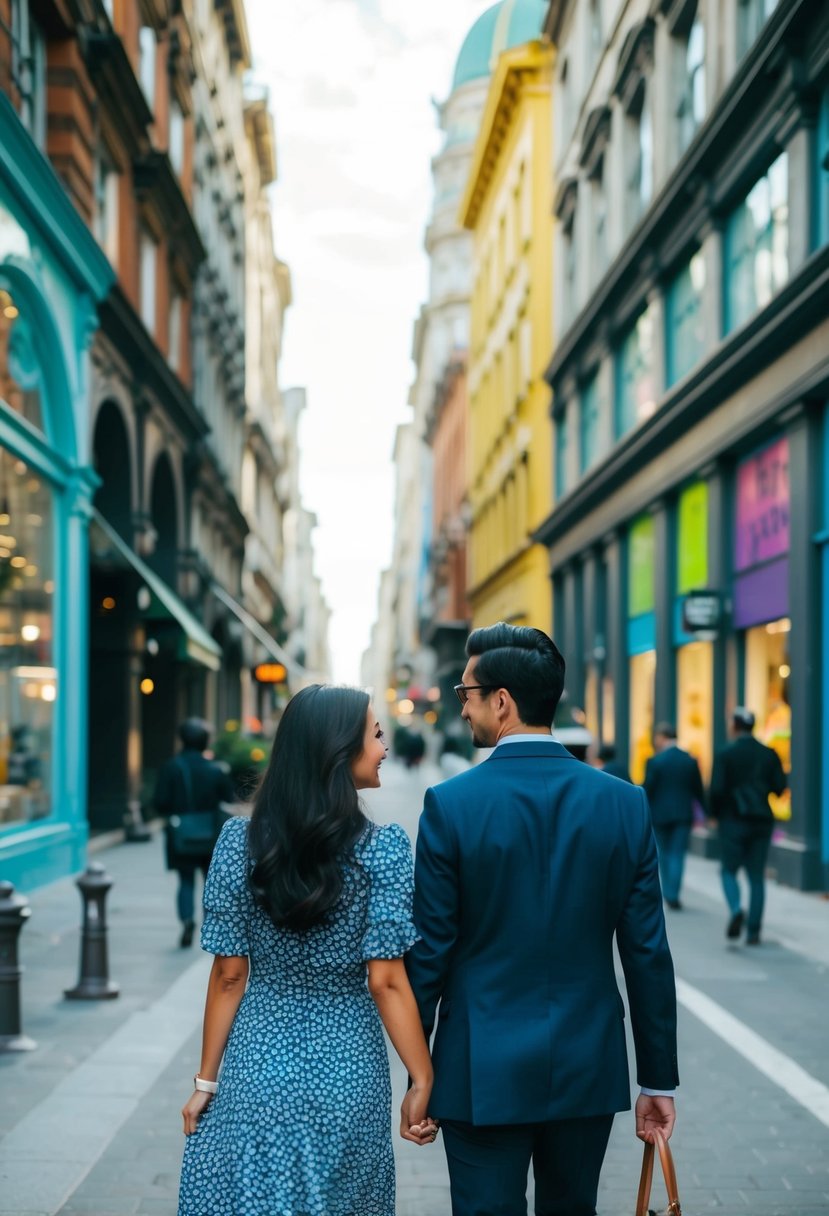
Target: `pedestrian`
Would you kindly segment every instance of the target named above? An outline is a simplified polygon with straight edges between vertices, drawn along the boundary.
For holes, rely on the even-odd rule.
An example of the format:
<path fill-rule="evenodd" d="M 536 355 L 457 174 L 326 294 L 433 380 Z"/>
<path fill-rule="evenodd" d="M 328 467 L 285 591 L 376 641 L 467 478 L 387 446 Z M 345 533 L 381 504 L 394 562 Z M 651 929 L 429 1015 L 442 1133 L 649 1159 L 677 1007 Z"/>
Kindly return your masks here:
<path fill-rule="evenodd" d="M 787 780 L 779 756 L 753 736 L 755 717 L 750 709 L 741 706 L 734 708 L 731 725 L 732 741 L 715 756 L 710 791 L 710 809 L 719 829 L 722 886 L 729 911 L 726 933 L 727 939 L 738 940 L 746 924 L 746 945 L 759 945 L 765 896 L 765 868 L 775 819 L 769 804 L 769 794 L 781 795 L 787 787 Z M 748 919 L 742 907 L 738 871 L 745 868 L 749 886 Z"/>
<path fill-rule="evenodd" d="M 608 779 L 574 757 L 552 737 L 551 726 L 564 682 L 564 660 L 550 638 L 540 630 L 501 623 L 471 633 L 462 683 L 456 688 L 475 748 L 495 748 L 487 761 L 427 791 L 418 834 L 415 871 L 415 924 L 420 937 L 406 958 L 409 974 L 427 1035 L 438 1017 L 433 1050 L 435 1077 L 429 1112 L 443 1126 L 454 1216 L 525 1212 L 527 1175 L 533 1161 L 537 1213 L 582 1216 L 594 1214 L 599 1176 L 615 1112 L 631 1107 L 622 1002 L 614 975 L 613 934 L 625 975 L 641 1091 L 636 1103 L 636 1134 L 644 1140 L 672 1133 L 677 1076 L 675 982 L 662 909 L 656 851 L 646 798 L 639 787 Z"/>
<path fill-rule="evenodd" d="M 413 1080 L 401 1116 L 401 1135 L 416 1143 L 430 1143 L 438 1132 L 426 1115 L 433 1069 L 402 957 L 417 937 L 411 920 L 412 859 L 409 841 L 400 825 L 374 826 L 365 817 L 357 790 L 380 786 L 379 769 L 388 751 L 368 695 L 357 689 L 311 685 L 295 695 L 284 711 L 250 820 L 236 817 L 224 826 L 208 876 L 201 944 L 214 958 L 205 1007 L 201 1061 L 194 1092 L 183 1108 L 185 1143 L 178 1216 L 276 1216 L 276 1212 L 312 1216 L 394 1216 L 395 1176 L 391 1137 L 389 1068 L 383 1026 Z"/>
<path fill-rule="evenodd" d="M 703 783 L 697 759 L 677 745 L 676 729 L 671 723 L 660 723 L 654 730 L 653 742 L 655 754 L 647 760 L 643 786 L 649 802 L 658 854 L 663 896 L 669 908 L 676 910 L 683 908 L 680 897 L 685 861 L 696 804 L 704 808 L 705 798 Z"/>
<path fill-rule="evenodd" d="M 597 768 L 609 775 L 632 784 L 630 773 L 626 764 L 617 758 L 617 752 L 615 746 L 611 744 L 601 744 L 597 754 Z"/>
<path fill-rule="evenodd" d="M 178 872 L 177 911 L 181 926 L 180 947 L 185 948 L 192 946 L 195 929 L 195 886 L 197 870 L 206 878 L 222 815 L 222 806 L 234 803 L 235 792 L 228 768 L 204 756 L 210 737 L 208 724 L 199 718 L 189 718 L 180 725 L 178 733 L 183 748 L 177 755 L 163 764 L 159 772 L 153 801 L 156 808 L 168 821 L 166 829 L 166 859 L 168 868 Z"/>

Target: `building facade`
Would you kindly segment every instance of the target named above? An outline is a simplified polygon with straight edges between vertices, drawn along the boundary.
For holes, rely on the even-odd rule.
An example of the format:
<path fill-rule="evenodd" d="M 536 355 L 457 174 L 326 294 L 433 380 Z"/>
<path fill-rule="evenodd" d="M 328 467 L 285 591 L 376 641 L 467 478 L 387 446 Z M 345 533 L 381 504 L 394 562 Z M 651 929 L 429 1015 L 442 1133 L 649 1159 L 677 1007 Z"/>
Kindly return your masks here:
<path fill-rule="evenodd" d="M 278 574 L 251 555 L 251 573 L 242 575 L 249 525 L 241 507 L 245 444 L 257 469 L 251 506 L 259 545 L 281 560 L 282 448 L 276 375 L 283 314 L 291 294 L 286 268 L 269 254 L 251 357 L 262 362 L 260 378 L 250 375 L 261 436 L 246 408 L 246 243 L 263 234 L 270 134 L 255 102 L 247 118 L 241 78 L 249 59 L 243 5 L 134 0 L 75 4 L 0 2 L 0 874 L 25 889 L 82 868 L 87 833 L 125 825 L 140 833 L 159 764 L 176 748 L 176 725 L 190 713 L 220 724 L 240 711 L 248 658 L 278 652 L 273 613 L 263 599 L 280 588 Z"/>
<path fill-rule="evenodd" d="M 0 872 L 8 882 L 39 882 L 81 868 L 88 831 L 85 794 L 87 777 L 86 730 L 77 705 L 85 703 L 88 671 L 88 521 L 97 482 L 90 445 L 89 404 L 90 344 L 97 325 L 96 309 L 112 287 L 113 271 L 47 158 L 49 113 L 27 66 L 31 52 L 22 29 L 6 20 L 0 30 Z M 46 77 L 45 42 L 38 40 L 41 86 Z M 82 77 L 82 64 L 68 55 Z M 72 153 L 69 131 L 65 151 Z"/>
<path fill-rule="evenodd" d="M 494 71 L 461 209 L 462 221 L 474 234 L 474 276 L 469 364 L 470 507 L 471 511 L 469 598 L 475 627 L 501 620 L 530 625 L 548 622 L 552 613 L 546 551 L 532 539 L 535 530 L 549 512 L 552 499 L 550 450 L 549 391 L 543 377 L 552 329 L 551 108 L 550 99 L 554 53 L 550 45 L 535 39 L 502 54 Z"/>
<path fill-rule="evenodd" d="M 829 12 L 798 0 L 705 0 L 683 4 L 597 1 L 589 4 L 551 3 L 545 29 L 559 48 L 554 90 L 558 289 L 555 342 L 547 376 L 553 391 L 555 506 L 536 534 L 548 549 L 557 637 L 566 654 L 570 699 L 584 705 L 593 734 L 628 754 L 634 778 L 641 778 L 655 719 L 676 720 L 680 743 L 696 753 L 707 776 L 733 706 L 746 703 L 757 715 L 757 735 L 778 750 L 790 777 L 790 793 L 777 803 L 771 862 L 783 880 L 806 887 L 826 885 L 829 861 L 829 773 L 825 764 L 829 719 L 821 693 L 827 689 L 829 452 L 826 290 L 829 273 Z"/>
<path fill-rule="evenodd" d="M 441 427 L 456 430 L 456 413 L 451 408 L 445 423 L 438 422 L 446 401 L 444 389 L 468 351 L 473 270 L 473 239 L 458 218 L 493 68 L 502 52 L 539 34 L 545 6 L 541 0 L 498 0 L 473 24 L 458 53 L 448 98 L 436 109 L 444 141 L 432 164 L 433 206 L 424 241 L 429 261 L 429 295 L 415 325 L 412 352 L 415 371 L 409 402 L 412 407 L 411 430 L 399 429 L 394 451 L 398 504 L 405 503 L 405 511 L 397 513 L 390 582 L 393 625 L 387 672 L 381 684 L 396 688 L 400 698 L 425 702 L 424 694 L 435 687 L 448 688 L 465 665 L 464 645 L 469 626 L 468 614 L 450 623 L 446 618 L 443 549 L 451 535 L 455 583 L 465 567 L 469 463 L 452 462 L 461 511 L 447 518 L 440 497 L 442 455 L 438 457 Z"/>

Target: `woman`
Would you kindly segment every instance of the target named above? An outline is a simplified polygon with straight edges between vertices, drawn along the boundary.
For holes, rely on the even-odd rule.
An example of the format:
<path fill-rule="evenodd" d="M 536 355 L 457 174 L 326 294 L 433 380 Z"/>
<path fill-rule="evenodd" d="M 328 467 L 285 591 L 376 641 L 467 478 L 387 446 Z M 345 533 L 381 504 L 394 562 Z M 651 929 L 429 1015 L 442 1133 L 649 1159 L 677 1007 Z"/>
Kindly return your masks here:
<path fill-rule="evenodd" d="M 224 826 L 205 887 L 202 947 L 215 955 L 208 987 L 200 1068 L 194 1092 L 182 1110 L 186 1141 L 178 1216 L 394 1216 L 394 1168 L 390 1130 L 390 1080 L 381 1020 L 413 1082 L 402 1108 L 401 1135 L 417 1144 L 433 1141 L 438 1128 L 426 1115 L 433 1068 L 402 958 L 417 938 L 411 921 L 412 863 L 409 841 L 400 826 L 374 827 L 364 817 L 357 790 L 380 786 L 379 770 L 388 749 L 367 695 L 359 690 L 314 685 L 299 692 L 286 707 L 250 821 L 236 818 Z"/>

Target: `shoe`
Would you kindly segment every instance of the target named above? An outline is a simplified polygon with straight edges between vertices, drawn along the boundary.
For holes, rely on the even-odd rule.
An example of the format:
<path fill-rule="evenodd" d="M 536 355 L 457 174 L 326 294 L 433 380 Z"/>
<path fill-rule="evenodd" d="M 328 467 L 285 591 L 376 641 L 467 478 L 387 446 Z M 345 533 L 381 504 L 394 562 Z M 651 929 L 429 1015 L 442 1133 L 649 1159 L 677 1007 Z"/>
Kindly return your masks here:
<path fill-rule="evenodd" d="M 191 921 L 184 922 L 183 929 L 180 940 L 180 947 L 185 948 L 192 946 L 195 930 L 195 922 Z"/>
<path fill-rule="evenodd" d="M 749 933 L 746 938 L 746 945 L 753 946 L 757 946 L 761 944 L 760 935 L 759 933 Z"/>
<path fill-rule="evenodd" d="M 673 910 L 682 910 L 683 905 L 680 900 L 670 900 L 670 899 L 666 901 L 668 907 Z"/>
<path fill-rule="evenodd" d="M 742 931 L 745 919 L 745 913 L 740 910 L 732 916 L 727 926 L 726 935 L 728 939 L 738 939 Z"/>

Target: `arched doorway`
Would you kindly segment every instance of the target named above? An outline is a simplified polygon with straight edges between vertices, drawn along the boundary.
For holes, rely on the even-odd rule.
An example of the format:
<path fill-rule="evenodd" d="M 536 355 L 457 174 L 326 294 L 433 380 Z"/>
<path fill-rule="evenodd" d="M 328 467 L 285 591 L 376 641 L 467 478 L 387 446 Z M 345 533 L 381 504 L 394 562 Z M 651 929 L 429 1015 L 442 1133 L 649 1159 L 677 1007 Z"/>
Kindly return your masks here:
<path fill-rule="evenodd" d="M 143 753 L 143 798 L 145 803 L 151 803 L 158 769 L 176 750 L 177 726 L 189 710 L 186 700 L 186 681 L 182 663 L 178 661 L 179 626 L 174 620 L 147 620 L 146 625 L 146 641 L 140 688 Z M 179 505 L 172 465 L 168 455 L 162 452 L 156 460 L 150 483 L 149 513 L 156 538 L 152 552 L 146 557 L 147 565 L 178 595 Z"/>
<path fill-rule="evenodd" d="M 138 687 L 143 641 L 133 570 L 114 563 L 109 557 L 98 557 L 94 543 L 90 551 L 90 634 L 88 812 L 91 832 L 112 830 L 137 817 L 140 794 L 140 751 Z M 101 404 L 95 423 L 92 448 L 95 471 L 101 480 L 92 503 L 95 508 L 127 544 L 132 546 L 133 490 L 131 445 L 122 409 L 111 399 Z"/>

